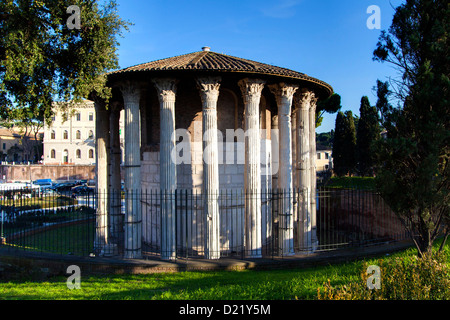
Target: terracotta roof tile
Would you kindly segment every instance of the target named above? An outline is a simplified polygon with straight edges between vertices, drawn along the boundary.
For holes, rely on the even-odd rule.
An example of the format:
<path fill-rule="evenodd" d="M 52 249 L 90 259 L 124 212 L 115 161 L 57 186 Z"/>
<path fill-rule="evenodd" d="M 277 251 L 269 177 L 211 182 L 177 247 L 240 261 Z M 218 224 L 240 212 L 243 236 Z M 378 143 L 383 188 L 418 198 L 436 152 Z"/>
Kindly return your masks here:
<path fill-rule="evenodd" d="M 288 69 L 275 66 L 254 61 L 208 51 L 201 51 L 173 57 L 154 61 L 111 72 L 109 75 L 142 72 L 169 70 L 190 70 L 213 71 L 245 72 L 259 74 L 263 74 L 279 76 L 302 80 L 315 83 L 325 88 L 330 94 L 334 91 L 330 85 L 322 81 L 309 76 L 305 74 Z"/>

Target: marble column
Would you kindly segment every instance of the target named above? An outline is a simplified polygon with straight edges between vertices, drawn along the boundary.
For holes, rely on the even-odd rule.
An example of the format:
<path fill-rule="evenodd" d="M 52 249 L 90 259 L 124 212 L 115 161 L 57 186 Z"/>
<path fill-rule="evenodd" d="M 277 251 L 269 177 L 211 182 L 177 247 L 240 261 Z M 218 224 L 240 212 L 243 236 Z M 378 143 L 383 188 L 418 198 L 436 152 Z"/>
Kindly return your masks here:
<path fill-rule="evenodd" d="M 121 159 L 120 136 L 120 114 L 121 104 L 115 102 L 110 105 L 110 162 L 110 222 L 111 242 L 115 243 L 121 248 L 123 248 L 123 216 L 121 212 Z"/>
<path fill-rule="evenodd" d="M 260 117 L 259 110 L 261 95 L 265 82 L 257 79 L 242 79 L 239 83 L 243 97 L 245 108 L 245 203 L 245 256 L 251 258 L 258 258 L 262 257 L 261 219 L 261 190 L 260 131 Z"/>
<path fill-rule="evenodd" d="M 292 103 L 291 123 L 292 135 L 292 148 L 291 146 L 292 154 L 292 173 L 293 195 L 293 215 L 294 233 L 293 231 L 294 246 L 295 248 L 296 244 L 295 240 L 298 233 L 298 229 L 296 223 L 298 222 L 299 214 L 299 201 L 300 195 L 298 191 L 299 190 L 298 185 L 297 155 L 297 133 L 298 127 L 297 123 L 298 119 L 298 110 L 294 102 L 294 97 Z"/>
<path fill-rule="evenodd" d="M 219 194 L 219 161 L 218 157 L 219 153 L 218 147 L 217 124 L 217 104 L 219 95 L 220 81 L 220 77 L 197 78 L 197 82 L 200 92 L 202 103 L 203 135 L 203 187 L 204 205 L 205 227 L 205 259 L 220 259 L 220 227 L 219 206 L 218 202 Z"/>
<path fill-rule="evenodd" d="M 311 198 L 310 204 L 311 228 L 311 246 L 310 250 L 313 251 L 315 250 L 318 244 L 317 234 L 316 227 L 316 204 L 317 206 L 316 197 L 317 197 L 316 192 L 317 177 L 316 174 L 316 161 L 317 157 L 316 152 L 316 109 L 318 98 L 312 93 L 310 94 L 312 95 L 310 104 L 309 115 L 310 120 L 309 123 L 310 133 L 309 137 L 310 141 L 310 184 L 311 190 L 310 194 Z"/>
<path fill-rule="evenodd" d="M 125 116 L 125 161 L 124 165 L 125 175 L 125 216 L 125 241 L 124 248 L 125 252 L 124 257 L 127 259 L 138 259 L 142 257 L 142 216 L 140 199 L 141 191 L 141 164 L 140 141 L 141 132 L 140 127 L 140 100 L 141 90 L 136 84 L 130 83 L 126 83 L 121 88 L 124 102 Z"/>
<path fill-rule="evenodd" d="M 300 249 L 305 249 L 310 247 L 311 239 L 310 202 L 310 178 L 311 180 L 310 167 L 311 162 L 310 159 L 310 120 L 309 113 L 311 101 L 313 94 L 307 91 L 302 91 L 296 100 L 298 117 L 297 138 L 298 142 L 297 147 L 297 154 L 298 186 L 300 194 L 298 229 L 298 241 Z"/>
<path fill-rule="evenodd" d="M 175 113 L 176 87 L 177 81 L 174 79 L 163 78 L 159 79 L 154 79 L 153 82 L 157 90 L 160 106 L 160 180 L 161 202 L 161 258 L 164 260 L 176 260 L 176 207 L 175 194 L 177 187 L 177 182 L 176 163 L 171 155 L 176 146 L 175 125 Z"/>
<path fill-rule="evenodd" d="M 96 101 L 94 102 L 96 114 L 95 120 L 96 124 L 96 131 L 95 135 L 96 141 L 96 184 L 97 192 L 96 215 L 96 228 L 95 251 L 99 254 L 103 255 L 103 251 L 109 243 L 109 220 L 108 211 L 109 201 L 108 192 L 109 172 L 108 167 L 110 143 L 109 134 L 109 113 L 104 102 L 100 101 Z"/>
<path fill-rule="evenodd" d="M 283 255 L 290 255 L 294 254 L 293 224 L 294 220 L 293 213 L 293 181 L 292 158 L 292 133 L 291 112 L 294 93 L 298 90 L 298 86 L 281 83 L 269 86 L 276 99 L 278 107 L 279 146 L 279 163 L 278 186 L 282 198 L 279 202 L 280 205 L 278 213 L 279 219 L 279 245 Z"/>
<path fill-rule="evenodd" d="M 279 136 L 278 119 L 278 115 L 273 115 L 272 117 L 271 130 L 271 147 L 272 161 L 271 166 L 272 180 L 271 185 L 272 183 L 272 188 L 274 189 L 278 188 L 278 183 L 279 161 Z"/>

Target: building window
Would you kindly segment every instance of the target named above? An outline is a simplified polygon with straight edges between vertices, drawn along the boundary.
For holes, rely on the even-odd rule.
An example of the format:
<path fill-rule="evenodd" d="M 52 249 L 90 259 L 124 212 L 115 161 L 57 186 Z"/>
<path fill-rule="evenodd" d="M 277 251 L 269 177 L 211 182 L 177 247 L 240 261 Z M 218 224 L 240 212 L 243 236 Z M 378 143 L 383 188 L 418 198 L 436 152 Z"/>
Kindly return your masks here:
<path fill-rule="evenodd" d="M 94 116 L 92 112 L 90 112 L 89 115 L 89 121 L 93 121 L 94 120 Z"/>
<path fill-rule="evenodd" d="M 329 159 L 329 153 L 325 153 L 325 159 Z"/>
<path fill-rule="evenodd" d="M 54 130 L 51 132 L 51 139 L 54 140 L 56 139 L 56 134 Z"/>
<path fill-rule="evenodd" d="M 51 159 L 55 159 L 56 157 L 56 152 L 53 148 L 50 153 L 50 157 Z"/>
<path fill-rule="evenodd" d="M 80 113 L 76 113 L 76 121 L 81 121 L 81 114 Z"/>
<path fill-rule="evenodd" d="M 94 151 L 95 150 L 91 149 L 89 151 L 89 159 L 93 159 L 94 157 Z"/>
<path fill-rule="evenodd" d="M 94 134 L 92 130 L 89 131 L 88 139 L 94 139 Z"/>
<path fill-rule="evenodd" d="M 6 143 L 3 143 L 3 150 L 6 150 Z"/>
<path fill-rule="evenodd" d="M 76 157 L 77 159 L 81 159 L 81 151 L 82 150 L 78 149 L 76 151 Z"/>
<path fill-rule="evenodd" d="M 76 133 L 76 139 L 81 139 L 81 132 L 78 130 Z"/>
<path fill-rule="evenodd" d="M 68 132 L 66 129 L 63 134 L 63 139 L 66 140 L 68 139 Z"/>
<path fill-rule="evenodd" d="M 65 151 L 64 149 L 63 156 L 63 161 L 64 163 L 68 163 L 69 161 L 69 154 L 67 148 Z"/>
<path fill-rule="evenodd" d="M 321 153 L 317 153 L 317 159 L 320 160 L 321 158 Z"/>

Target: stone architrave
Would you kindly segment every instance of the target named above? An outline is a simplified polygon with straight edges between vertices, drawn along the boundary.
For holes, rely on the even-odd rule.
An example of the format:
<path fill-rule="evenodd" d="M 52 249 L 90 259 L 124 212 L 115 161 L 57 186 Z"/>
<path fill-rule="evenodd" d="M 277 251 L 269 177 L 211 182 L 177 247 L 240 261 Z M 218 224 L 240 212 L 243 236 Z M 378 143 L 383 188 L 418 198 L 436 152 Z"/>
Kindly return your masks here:
<path fill-rule="evenodd" d="M 141 135 L 140 126 L 140 99 L 141 89 L 135 84 L 128 82 L 121 87 L 124 102 L 125 118 L 125 162 L 124 166 L 125 172 L 125 220 L 125 245 L 124 243 L 125 258 L 130 259 L 138 259 L 142 257 L 142 248 L 141 244 L 142 232 L 142 216 L 140 199 L 141 177 L 141 171 L 140 140 Z"/>
<path fill-rule="evenodd" d="M 245 199 L 245 255 L 250 258 L 262 258 L 261 209 L 261 190 L 260 129 L 260 116 L 259 109 L 262 91 L 266 82 L 258 79 L 247 79 L 242 80 L 238 83 L 242 92 L 245 108 Z"/>
<path fill-rule="evenodd" d="M 293 200 L 293 181 L 292 158 L 292 131 L 291 112 L 294 93 L 298 90 L 298 86 L 282 83 L 269 86 L 270 89 L 276 98 L 278 109 L 279 145 L 279 162 L 278 187 L 282 198 L 279 202 L 280 205 L 278 211 L 279 221 L 280 227 L 279 244 L 282 251 L 282 255 L 294 255 L 293 221 L 294 223 Z"/>
<path fill-rule="evenodd" d="M 161 258 L 164 260 L 176 260 L 176 203 L 175 194 L 177 186 L 177 180 L 176 163 L 172 157 L 172 152 L 176 147 L 175 124 L 175 113 L 176 91 L 177 80 L 168 78 L 152 79 L 157 90 L 160 106 L 160 180 L 161 202 Z"/>
<path fill-rule="evenodd" d="M 220 223 L 218 199 L 219 197 L 219 161 L 218 157 L 219 153 L 218 147 L 217 124 L 217 103 L 219 95 L 220 81 L 220 77 L 197 78 L 197 83 L 199 88 L 202 102 L 203 128 L 203 186 L 205 226 L 205 259 L 220 259 Z"/>

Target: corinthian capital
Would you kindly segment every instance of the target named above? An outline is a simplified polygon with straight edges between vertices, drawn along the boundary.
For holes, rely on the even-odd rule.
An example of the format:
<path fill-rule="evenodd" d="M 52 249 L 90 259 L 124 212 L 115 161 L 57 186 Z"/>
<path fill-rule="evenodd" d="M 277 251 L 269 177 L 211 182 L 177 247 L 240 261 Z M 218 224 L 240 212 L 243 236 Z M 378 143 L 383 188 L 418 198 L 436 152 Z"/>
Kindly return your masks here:
<path fill-rule="evenodd" d="M 298 103 L 298 108 L 308 110 L 312 108 L 315 108 L 318 100 L 318 98 L 316 97 L 314 92 L 306 89 L 302 89 L 301 93 L 296 98 L 296 103 Z"/>
<path fill-rule="evenodd" d="M 290 115 L 291 113 L 292 103 L 295 92 L 299 89 L 297 85 L 293 85 L 282 83 L 279 84 L 275 84 L 269 86 L 270 91 L 274 94 L 277 102 L 279 113 L 281 115 Z"/>
<path fill-rule="evenodd" d="M 295 93 L 298 89 L 299 87 L 296 85 L 290 85 L 285 83 L 281 83 L 279 84 L 269 85 L 270 90 L 275 96 L 278 106 L 282 105 L 284 100 L 285 101 L 289 103 L 292 104 L 293 97 Z"/>
<path fill-rule="evenodd" d="M 130 81 L 125 81 L 127 82 L 122 83 L 120 87 L 124 101 L 125 106 L 126 105 L 133 104 L 139 104 L 141 89 L 141 85 Z"/>
<path fill-rule="evenodd" d="M 152 81 L 157 89 L 158 95 L 160 102 L 175 102 L 176 96 L 176 86 L 178 81 L 176 79 L 166 78 L 160 78 L 156 79 L 152 79 Z"/>
<path fill-rule="evenodd" d="M 220 83 L 221 79 L 220 77 L 203 77 L 197 79 L 197 85 L 200 91 L 201 96 L 203 103 L 204 103 L 209 100 L 213 101 L 217 101 L 219 96 Z"/>
<path fill-rule="evenodd" d="M 243 96 L 244 102 L 246 105 L 250 100 L 255 99 L 260 100 L 262 91 L 264 87 L 265 83 L 265 81 L 258 79 L 250 79 L 246 78 L 238 82 L 238 84 L 241 90 Z"/>

